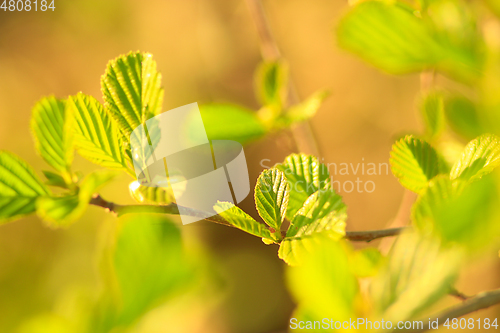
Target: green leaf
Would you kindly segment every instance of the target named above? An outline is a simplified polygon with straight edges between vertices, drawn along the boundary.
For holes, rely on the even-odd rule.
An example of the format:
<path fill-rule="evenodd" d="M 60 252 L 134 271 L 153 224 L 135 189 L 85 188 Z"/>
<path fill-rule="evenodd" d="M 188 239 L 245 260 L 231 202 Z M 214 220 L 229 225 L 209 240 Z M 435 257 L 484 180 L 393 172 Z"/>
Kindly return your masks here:
<path fill-rule="evenodd" d="M 126 158 L 124 150 L 124 145 L 119 129 L 108 113 L 105 112 L 103 107 L 95 98 L 80 93 L 75 96 L 70 97 L 68 101 L 69 107 L 73 109 L 73 113 L 76 121 L 76 126 L 75 145 L 80 155 L 92 162 L 99 165 L 113 169 L 124 170 L 135 176 L 135 173 L 126 165 Z"/>
<path fill-rule="evenodd" d="M 287 237 L 303 237 L 315 233 L 327 231 L 332 231 L 341 237 L 345 235 L 345 222 L 347 217 L 345 204 L 342 201 L 342 197 L 334 192 L 331 188 L 330 190 L 318 191 L 312 194 L 305 202 L 302 208 L 296 213 L 291 221 L 290 226 L 286 234 Z"/>
<path fill-rule="evenodd" d="M 266 130 L 258 118 L 256 113 L 243 107 L 229 104 L 206 104 L 200 106 L 200 111 L 206 131 L 209 140 L 232 140 L 237 141 L 243 144 L 260 139 L 266 132 Z M 188 129 L 189 133 L 192 137 L 196 137 L 199 133 L 191 129 L 188 123 Z"/>
<path fill-rule="evenodd" d="M 320 91 L 315 93 L 304 101 L 300 103 L 289 108 L 286 112 L 284 116 L 285 120 L 285 125 L 289 125 L 295 123 L 304 121 L 309 119 L 313 117 L 322 104 L 324 100 L 329 94 L 327 91 Z"/>
<path fill-rule="evenodd" d="M 427 233 L 433 232 L 446 242 L 463 244 L 470 249 L 477 249 L 487 245 L 500 234 L 500 226 L 497 221 L 498 217 L 495 213 L 498 203 L 498 192 L 493 182 L 487 177 L 469 184 L 464 180 L 459 179 L 452 181 L 447 176 L 443 175 L 437 177 L 430 182 L 428 187 L 417 200 L 412 209 L 412 219 L 416 227 Z"/>
<path fill-rule="evenodd" d="M 288 66 L 282 61 L 275 61 L 271 62 L 262 62 L 257 69 L 255 76 L 255 87 L 258 98 L 262 105 L 274 105 L 281 108 L 285 103 L 287 97 L 288 87 Z"/>
<path fill-rule="evenodd" d="M 461 157 L 452 168 L 451 173 L 451 179 L 456 179 L 473 180 L 481 178 L 484 175 L 489 173 L 500 165 L 500 138 L 492 134 L 484 134 L 468 143 Z"/>
<path fill-rule="evenodd" d="M 348 254 L 340 242 L 332 242 L 328 237 L 316 237 L 316 241 L 310 244 L 310 254 L 305 257 L 301 265 L 296 267 L 288 267 L 286 274 L 288 287 L 295 300 L 299 304 L 299 308 L 304 310 L 311 315 L 311 319 L 320 321 L 325 317 L 339 322 L 351 318 L 355 318 L 355 301 L 359 291 L 357 280 L 350 270 Z"/>
<path fill-rule="evenodd" d="M 162 185 L 161 187 L 157 186 L 148 186 L 142 185 L 137 181 L 131 182 L 129 186 L 130 195 L 131 195 L 133 199 L 140 203 L 166 205 L 175 202 L 175 196 L 176 195 L 180 195 L 184 192 L 185 188 L 181 188 L 178 183 L 175 189 L 175 195 L 173 190 L 171 186 L 172 183 L 184 182 L 185 178 L 179 175 L 175 176 L 165 177 L 162 179 L 157 174 L 155 177 L 155 184 Z"/>
<path fill-rule="evenodd" d="M 68 194 L 61 196 L 46 196 L 38 198 L 36 205 L 38 215 L 45 221 L 48 226 L 55 228 L 68 226 L 79 218 L 85 211 L 91 198 L 97 190 L 116 176 L 116 172 L 109 170 L 97 170 L 85 177 L 81 183 L 77 194 Z"/>
<path fill-rule="evenodd" d="M 274 168 L 262 171 L 257 181 L 255 189 L 255 201 L 258 212 L 266 224 L 275 230 L 279 231 L 287 210 L 290 186 L 287 181 L 284 172 Z"/>
<path fill-rule="evenodd" d="M 425 125 L 426 135 L 431 141 L 435 140 L 443 131 L 445 127 L 444 106 L 444 99 L 441 93 L 434 92 L 427 95 L 423 98 L 422 103 L 420 108 Z"/>
<path fill-rule="evenodd" d="M 33 133 L 35 141 L 35 145 L 38 152 L 46 162 L 58 171 L 62 173 L 67 181 L 69 180 L 69 168 L 73 159 L 73 117 L 70 109 L 65 107 L 66 101 L 59 100 L 54 97 L 47 97 L 39 101 L 33 109 L 31 124 L 31 129 Z"/>
<path fill-rule="evenodd" d="M 342 198 L 331 190 L 319 191 L 311 195 L 306 201 L 303 206 L 295 215 L 286 234 L 286 238 L 281 243 L 278 256 L 290 265 L 296 265 L 300 264 L 310 251 L 311 244 L 314 244 L 318 235 L 327 236 L 334 241 L 340 239 L 345 235 L 346 217 L 346 207 L 342 202 Z"/>
<path fill-rule="evenodd" d="M 358 55 L 368 62 L 388 72 L 398 74 L 424 70 L 437 64 L 442 57 L 442 50 L 425 23 L 410 12 L 398 6 L 377 1 L 367 1 L 355 6 L 341 21 L 337 31 L 338 41 L 340 46 Z"/>
<path fill-rule="evenodd" d="M 255 236 L 270 240 L 275 240 L 268 228 L 264 224 L 260 223 L 255 220 L 250 216 L 243 211 L 238 207 L 229 202 L 219 202 L 214 206 L 214 210 L 227 221 L 232 225 L 246 232 Z"/>
<path fill-rule="evenodd" d="M 418 193 L 426 187 L 430 179 L 441 173 L 445 167 L 445 164 L 439 156 L 433 147 L 423 140 L 417 139 L 410 135 L 403 138 L 396 142 L 392 148 L 390 161 L 392 173 L 396 176 L 402 185 L 406 188 L 414 192 Z"/>
<path fill-rule="evenodd" d="M 362 278 L 375 276 L 377 274 L 384 263 L 384 258 L 378 249 L 374 248 L 364 248 L 366 249 L 358 250 L 351 254 L 350 259 L 350 266 L 352 271 L 355 276 Z"/>
<path fill-rule="evenodd" d="M 449 97 L 445 102 L 445 113 L 447 122 L 454 131 L 465 139 L 470 140 L 485 132 L 481 123 L 477 108 L 475 104 L 467 98 L 458 96 Z"/>
<path fill-rule="evenodd" d="M 436 25 L 416 16 L 421 12 L 409 8 L 400 2 L 392 3 L 387 3 L 380 1 L 365 1 L 353 7 L 341 21 L 337 30 L 337 37 L 340 46 L 358 55 L 366 61 L 387 72 L 394 74 L 403 74 L 413 72 L 419 72 L 431 68 L 435 68 L 467 82 L 477 79 L 480 75 L 482 66 L 482 59 L 479 47 L 470 47 L 453 39 L 448 35 L 436 29 Z"/>
<path fill-rule="evenodd" d="M 290 154 L 281 165 L 279 163 L 276 167 L 285 173 L 285 175 L 290 185 L 290 193 L 288 207 L 286 214 L 287 219 L 291 220 L 297 211 L 302 207 L 309 196 L 319 190 L 326 190 L 331 189 L 331 183 L 328 169 L 324 164 L 320 163 L 316 157 L 310 155 L 300 154 Z"/>
<path fill-rule="evenodd" d="M 68 186 L 65 181 L 63 177 L 56 173 L 49 171 L 44 170 L 43 173 L 47 179 L 45 183 L 46 185 L 60 187 L 68 190 Z"/>
<path fill-rule="evenodd" d="M 110 257 L 106 262 L 111 263 L 111 270 L 114 274 L 115 279 L 109 283 L 99 305 L 94 326 L 90 331 L 97 332 L 121 331 L 138 322 L 143 315 L 166 300 L 178 295 L 192 283 L 195 276 L 192 264 L 192 260 L 184 251 L 180 230 L 172 221 L 162 215 L 132 214 L 119 219 L 115 244 L 109 253 Z"/>
<path fill-rule="evenodd" d="M 393 322 L 407 320 L 413 318 L 424 310 L 431 306 L 448 293 L 450 287 L 456 279 L 462 256 L 460 251 L 456 249 L 444 249 L 437 240 L 432 238 L 425 238 L 417 233 L 407 233 L 400 236 L 391 251 L 387 264 L 373 280 L 371 288 L 375 309 L 380 317 Z"/>
<path fill-rule="evenodd" d="M 36 175 L 33 169 L 23 160 L 11 153 L 4 151 L 0 151 L 0 224 L 13 220 L 34 212 L 36 208 L 35 203 L 38 197 L 49 193 L 48 189 Z"/>
<path fill-rule="evenodd" d="M 156 71 L 156 63 L 153 59 L 151 54 L 137 52 L 121 56 L 109 62 L 105 73 L 101 79 L 101 83 L 105 104 L 105 110 L 113 117 L 124 136 L 128 138 L 133 130 L 150 118 L 157 114 L 161 113 L 163 98 L 163 90 L 161 87 L 161 74 Z"/>

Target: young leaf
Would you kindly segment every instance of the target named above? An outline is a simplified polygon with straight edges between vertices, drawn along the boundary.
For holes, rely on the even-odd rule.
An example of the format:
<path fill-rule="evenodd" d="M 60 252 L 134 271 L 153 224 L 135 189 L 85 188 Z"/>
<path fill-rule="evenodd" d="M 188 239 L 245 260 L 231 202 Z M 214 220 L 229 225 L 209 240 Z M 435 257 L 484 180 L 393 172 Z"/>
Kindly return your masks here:
<path fill-rule="evenodd" d="M 283 61 L 276 61 L 272 62 L 262 62 L 257 69 L 255 76 L 255 87 L 258 99 L 264 105 L 274 105 L 279 108 L 283 106 L 287 97 L 288 87 L 288 69 L 286 65 Z"/>
<path fill-rule="evenodd" d="M 56 99 L 55 97 L 47 97 L 39 101 L 33 109 L 31 124 L 31 129 L 33 133 L 35 141 L 35 145 L 38 152 L 46 162 L 58 171 L 66 175 L 65 179 L 69 177 L 67 174 L 73 158 L 73 119 L 70 109 L 66 108 L 65 101 Z"/>
<path fill-rule="evenodd" d="M 317 237 L 316 242 L 310 244 L 310 254 L 304 258 L 301 265 L 296 267 L 289 267 L 286 273 L 288 288 L 301 308 L 307 311 L 312 316 L 311 320 L 316 320 L 320 321 L 324 318 L 329 318 L 335 321 L 349 321 L 349 318 L 355 318 L 355 301 L 359 291 L 358 283 L 355 277 L 351 272 L 349 265 L 349 259 L 344 246 L 338 242 L 332 242 L 328 237 Z"/>
<path fill-rule="evenodd" d="M 451 173 L 451 179 L 475 180 L 480 178 L 484 175 L 489 173 L 500 165 L 500 138 L 492 134 L 484 134 L 468 143 L 461 157 L 452 168 Z"/>
<path fill-rule="evenodd" d="M 420 108 L 425 125 L 426 135 L 431 141 L 437 138 L 443 131 L 445 126 L 444 109 L 444 99 L 442 94 L 435 92 L 427 95 L 423 98 L 422 103 Z"/>
<path fill-rule="evenodd" d="M 341 21 L 337 31 L 338 41 L 341 47 L 357 54 L 365 60 L 386 71 L 397 74 L 423 70 L 437 64 L 439 60 L 443 58 L 443 51 L 430 30 L 423 21 L 408 11 L 399 6 L 377 1 L 367 1 L 355 6 Z"/>
<path fill-rule="evenodd" d="M 434 148 L 424 141 L 417 139 L 412 136 L 407 136 L 395 143 L 392 148 L 390 161 L 392 173 L 395 175 L 403 186 L 412 191 L 418 193 L 426 187 L 430 179 L 441 173 L 444 168 L 444 163 L 438 155 Z"/>
<path fill-rule="evenodd" d="M 366 248 L 353 252 L 350 256 L 350 264 L 351 270 L 355 276 L 362 278 L 375 276 L 378 272 L 384 263 L 384 258 L 378 249 L 374 248 Z"/>
<path fill-rule="evenodd" d="M 468 140 L 471 140 L 481 135 L 485 131 L 481 123 L 480 117 L 476 105 L 471 101 L 464 97 L 458 96 L 454 96 L 447 99 L 444 104 L 445 110 L 446 121 L 454 131 L 462 137 Z"/>
<path fill-rule="evenodd" d="M 260 223 L 255 220 L 250 216 L 243 211 L 238 207 L 229 202 L 219 202 L 214 206 L 214 210 L 227 221 L 232 225 L 248 233 L 258 237 L 269 240 L 275 240 L 275 238 L 264 224 Z"/>
<path fill-rule="evenodd" d="M 76 126 L 75 145 L 80 155 L 92 162 L 99 165 L 113 169 L 124 170 L 135 176 L 134 172 L 130 170 L 126 163 L 126 159 L 123 142 L 118 127 L 109 115 L 104 110 L 101 104 L 95 98 L 80 93 L 75 96 L 70 97 L 68 101 L 68 106 L 73 109 L 73 113 L 76 121 Z"/>
<path fill-rule="evenodd" d="M 319 190 L 326 190 L 331 189 L 330 175 L 326 166 L 318 161 L 316 157 L 310 155 L 300 154 L 292 154 L 287 157 L 283 163 L 276 166 L 279 170 L 283 171 L 290 185 L 290 193 L 288 207 L 286 214 L 287 219 L 291 220 L 297 211 L 302 207 L 309 196 Z"/>
<path fill-rule="evenodd" d="M 275 230 L 279 231 L 287 210 L 290 186 L 283 172 L 277 169 L 274 168 L 262 171 L 257 181 L 255 189 L 255 203 L 260 216 L 262 217 L 265 223 Z"/>
<path fill-rule="evenodd" d="M 281 242 L 278 256 L 290 265 L 297 265 L 301 263 L 302 259 L 308 255 L 311 244 L 314 244 L 318 235 L 323 236 L 328 236 L 330 239 L 337 240 L 341 238 L 345 235 L 346 206 L 342 203 L 342 198 L 331 190 L 319 191 L 311 195 L 306 201 L 301 209 L 297 212 L 292 220 L 285 239 Z"/>
<path fill-rule="evenodd" d="M 35 204 L 36 200 L 39 196 L 47 195 L 49 191 L 28 164 L 13 154 L 5 151 L 0 151 L 0 224 L 19 218 L 30 213 L 34 212 L 36 208 Z"/>
<path fill-rule="evenodd" d="M 44 170 L 43 173 L 47 179 L 45 183 L 46 185 L 60 187 L 65 189 L 69 188 L 65 181 L 63 177 L 56 173 L 49 171 Z"/>
<path fill-rule="evenodd" d="M 447 294 L 450 286 L 454 283 L 462 257 L 461 251 L 454 249 L 444 249 L 437 240 L 430 238 L 425 238 L 417 233 L 408 233 L 400 236 L 391 251 L 387 264 L 373 280 L 371 290 L 376 310 L 380 317 L 395 322 L 412 318 Z"/>
<path fill-rule="evenodd" d="M 286 125 L 307 120 L 313 117 L 322 104 L 323 100 L 330 94 L 326 91 L 320 91 L 315 93 L 304 101 L 300 103 L 289 108 L 286 112 L 284 116 Z"/>
<path fill-rule="evenodd" d="M 101 79 L 101 83 L 105 104 L 105 109 L 115 120 L 124 136 L 128 138 L 135 128 L 153 116 L 161 112 L 163 97 L 163 90 L 161 87 L 161 74 L 156 71 L 156 63 L 153 59 L 151 54 L 145 53 L 131 53 L 121 56 L 109 62 L 105 73 Z"/>
<path fill-rule="evenodd" d="M 338 233 L 341 237 L 345 235 L 346 206 L 342 201 L 341 196 L 337 194 L 331 189 L 323 191 L 318 191 L 312 194 L 305 202 L 302 208 L 296 213 L 291 221 L 290 226 L 286 234 L 287 237 L 303 237 L 310 234 L 328 231 Z"/>
<path fill-rule="evenodd" d="M 85 177 L 82 182 L 79 188 L 78 194 L 73 194 L 56 197 L 54 196 L 46 196 L 38 198 L 36 205 L 38 215 L 45 221 L 48 226 L 55 228 L 68 226 L 82 215 L 87 207 L 90 200 L 95 192 L 106 183 L 116 176 L 116 172 L 109 170 L 97 170 Z"/>
<path fill-rule="evenodd" d="M 100 301 L 92 332 L 109 332 L 128 328 L 137 323 L 144 314 L 162 302 L 179 294 L 191 284 L 196 276 L 192 266 L 192 258 L 184 252 L 180 231 L 173 222 L 164 216 L 141 214 L 131 214 L 120 219 L 113 247 L 109 251 L 109 258 L 105 258 L 114 277 Z"/>
<path fill-rule="evenodd" d="M 200 106 L 200 111 L 206 131 L 209 140 L 232 140 L 237 141 L 243 144 L 259 139 L 266 133 L 266 130 L 258 118 L 256 113 L 240 106 L 228 104 L 206 104 Z M 195 137 L 199 133 L 190 129 L 189 125 L 187 126 L 191 136 Z"/>

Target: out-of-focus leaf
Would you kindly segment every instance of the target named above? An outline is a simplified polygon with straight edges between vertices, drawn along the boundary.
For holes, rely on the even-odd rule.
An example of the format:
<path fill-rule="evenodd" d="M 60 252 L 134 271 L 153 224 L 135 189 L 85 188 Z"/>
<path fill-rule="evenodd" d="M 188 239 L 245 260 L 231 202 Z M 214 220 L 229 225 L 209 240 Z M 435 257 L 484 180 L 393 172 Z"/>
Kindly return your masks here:
<path fill-rule="evenodd" d="M 85 177 L 81 183 L 77 194 L 72 194 L 61 196 L 46 196 L 38 198 L 36 205 L 38 215 L 45 221 L 48 226 L 55 228 L 68 226 L 79 218 L 84 212 L 93 194 L 102 186 L 116 176 L 116 172 L 109 170 L 97 170 Z"/>
<path fill-rule="evenodd" d="M 311 320 L 321 320 L 326 317 L 335 321 L 342 321 L 354 316 L 354 305 L 355 299 L 358 294 L 358 285 L 356 279 L 350 270 L 348 256 L 346 251 L 340 243 L 331 241 L 328 237 L 317 236 L 315 243 L 310 244 L 310 254 L 305 257 L 301 265 L 296 267 L 289 267 L 286 274 L 289 289 L 299 305 L 299 308 L 307 312 L 312 318 Z"/>
<path fill-rule="evenodd" d="M 445 35 L 435 30 L 432 25 L 413 14 L 412 11 L 399 3 L 391 4 L 379 1 L 366 1 L 354 6 L 341 21 L 337 31 L 338 39 L 340 46 L 358 55 L 366 61 L 387 72 L 397 74 L 416 72 L 431 68 L 436 68 L 452 76 L 468 81 L 475 79 L 479 76 L 482 63 L 480 53 L 462 45 L 457 45 Z"/>
<path fill-rule="evenodd" d="M 286 214 L 287 219 L 291 220 L 297 211 L 302 207 L 309 196 L 319 190 L 327 190 L 331 189 L 331 181 L 328 169 L 324 164 L 320 163 L 316 157 L 310 155 L 300 154 L 290 154 L 281 165 L 279 163 L 276 167 L 284 172 L 287 179 L 290 185 L 290 194 L 288 208 Z"/>
<path fill-rule="evenodd" d="M 498 192 L 491 178 L 485 177 L 478 181 L 468 184 L 463 180 L 459 179 L 452 181 L 444 176 L 439 176 L 430 182 L 428 187 L 414 205 L 412 212 L 412 219 L 417 227 L 427 232 L 434 231 L 444 242 L 458 243 L 472 249 L 477 249 L 488 245 L 494 239 L 500 235 L 500 227 L 495 212 L 498 205 Z"/>
<path fill-rule="evenodd" d="M 341 197 L 330 189 L 326 191 L 318 191 L 311 195 L 306 201 L 301 209 L 297 212 L 292 220 L 285 239 L 281 243 L 278 256 L 290 265 L 298 265 L 302 262 L 303 258 L 310 254 L 310 244 L 314 244 L 318 235 L 325 236 L 332 240 L 339 240 L 345 235 L 346 217 L 346 207 L 343 203 Z"/>
<path fill-rule="evenodd" d="M 92 332 L 110 332 L 113 328 L 117 331 L 126 329 L 135 323 L 148 311 L 162 302 L 178 294 L 188 286 L 193 280 L 193 273 L 190 260 L 184 252 L 180 232 L 173 222 L 163 216 L 156 215 L 132 214 L 120 219 L 116 242 L 111 254 L 111 262 L 115 277 L 115 284 L 108 289 L 101 302 L 100 307 Z"/>
<path fill-rule="evenodd" d="M 474 103 L 465 97 L 454 96 L 449 98 L 445 102 L 445 113 L 447 122 L 456 133 L 468 140 L 470 140 L 478 136 L 482 133 L 484 133 L 483 127 L 482 127 L 477 109 Z"/>
<path fill-rule="evenodd" d="M 251 217 L 238 207 L 228 202 L 219 202 L 214 206 L 214 210 L 227 221 L 232 225 L 248 233 L 258 237 L 269 240 L 275 240 L 275 236 L 272 236 L 268 228 L 263 224 L 258 222 Z"/>
<path fill-rule="evenodd" d="M 287 96 L 288 88 L 288 66 L 282 61 L 275 61 L 271 62 L 263 62 L 258 67 L 255 76 L 255 88 L 257 96 L 262 105 L 275 105 L 279 107 L 283 106 Z"/>
<path fill-rule="evenodd" d="M 429 180 L 444 171 L 445 165 L 432 146 L 423 140 L 417 139 L 412 136 L 406 136 L 395 143 L 392 148 L 390 162 L 392 172 L 404 187 L 414 192 L 418 193 L 426 187 Z"/>
<path fill-rule="evenodd" d="M 500 165 L 500 138 L 491 134 L 484 134 L 468 143 L 461 158 L 456 162 L 451 171 L 451 179 L 475 180 L 480 178 L 484 175 L 489 173 Z"/>
<path fill-rule="evenodd" d="M 19 333 L 58 333 L 81 332 L 80 328 L 76 328 L 65 318 L 61 316 L 54 314 L 50 314 L 46 314 L 38 315 L 22 323 L 22 324 L 16 332 Z"/>
<path fill-rule="evenodd" d="M 420 108 L 421 112 L 425 125 L 426 135 L 431 141 L 437 138 L 443 131 L 445 127 L 444 106 L 444 97 L 439 93 L 435 92 L 429 94 L 424 97 Z"/>
<path fill-rule="evenodd" d="M 266 132 L 266 130 L 258 118 L 256 113 L 243 107 L 229 104 L 206 104 L 199 107 L 205 129 L 209 140 L 232 140 L 237 141 L 243 144 L 260 139 Z M 189 123 L 188 128 L 190 136 L 195 137 L 200 134 L 190 129 Z"/>
<path fill-rule="evenodd" d="M 102 166 L 114 169 L 123 170 L 135 175 L 126 164 L 126 159 L 122 137 L 117 126 L 108 113 L 105 112 L 101 104 L 95 98 L 80 93 L 75 96 L 70 97 L 68 101 L 68 106 L 73 109 L 73 113 L 76 121 L 76 126 L 75 145 L 80 155 L 92 162 Z"/>
<path fill-rule="evenodd" d="M 393 322 L 410 319 L 417 315 L 424 309 L 432 305 L 448 293 L 450 287 L 455 281 L 462 256 L 461 250 L 453 249 L 444 249 L 436 239 L 430 238 L 425 238 L 417 233 L 407 233 L 400 236 L 390 253 L 387 264 L 373 280 L 371 289 L 376 311 L 380 317 Z"/>
<path fill-rule="evenodd" d="M 56 173 L 49 171 L 44 170 L 43 173 L 47 179 L 45 183 L 46 185 L 59 187 L 67 189 L 68 187 L 63 177 Z"/>
<path fill-rule="evenodd" d="M 362 278 L 366 277 L 370 277 L 376 275 L 384 262 L 384 258 L 378 249 L 374 248 L 366 248 L 353 252 L 350 256 L 350 265 L 351 269 L 355 276 Z"/>
<path fill-rule="evenodd" d="M 286 125 L 307 120 L 313 117 L 322 104 L 323 100 L 330 94 L 326 91 L 320 91 L 315 93 L 304 101 L 300 103 L 289 108 L 286 112 L 284 116 Z"/>
<path fill-rule="evenodd" d="M 38 197 L 49 194 L 49 192 L 47 188 L 37 176 L 32 168 L 23 160 L 11 153 L 4 151 L 0 151 L 0 224 L 16 219 L 33 212 L 36 210 L 35 202 Z"/>
<path fill-rule="evenodd" d="M 105 73 L 101 79 L 101 84 L 105 105 L 105 111 L 109 113 L 117 123 L 121 131 L 126 138 L 129 138 L 133 130 L 138 126 L 142 124 L 148 119 L 161 112 L 163 97 L 163 90 L 161 87 L 161 75 L 156 69 L 156 63 L 153 59 L 152 54 L 136 52 L 123 55 L 109 62 Z"/>
<path fill-rule="evenodd" d="M 279 231 L 287 210 L 290 188 L 284 173 L 278 169 L 273 168 L 271 169 L 265 170 L 259 175 L 255 189 L 255 201 L 258 212 L 266 224 L 275 230 Z"/>
<path fill-rule="evenodd" d="M 47 97 L 39 101 L 33 109 L 31 121 L 31 129 L 34 136 L 36 149 L 45 161 L 59 172 L 67 174 L 73 158 L 73 117 L 69 108 L 66 108 L 65 101 L 56 99 L 55 97 Z"/>

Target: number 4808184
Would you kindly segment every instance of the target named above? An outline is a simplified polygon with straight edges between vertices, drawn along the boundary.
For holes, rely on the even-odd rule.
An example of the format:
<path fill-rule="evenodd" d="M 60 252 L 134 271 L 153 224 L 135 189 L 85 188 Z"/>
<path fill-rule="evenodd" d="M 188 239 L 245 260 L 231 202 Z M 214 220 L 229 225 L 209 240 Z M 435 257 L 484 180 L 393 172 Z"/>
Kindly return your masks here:
<path fill-rule="evenodd" d="M 52 0 L 49 5 L 49 1 L 45 0 L 4 0 L 0 8 L 6 11 L 31 11 L 32 9 L 35 11 L 46 11 L 49 9 L 55 10 L 54 0 Z"/>

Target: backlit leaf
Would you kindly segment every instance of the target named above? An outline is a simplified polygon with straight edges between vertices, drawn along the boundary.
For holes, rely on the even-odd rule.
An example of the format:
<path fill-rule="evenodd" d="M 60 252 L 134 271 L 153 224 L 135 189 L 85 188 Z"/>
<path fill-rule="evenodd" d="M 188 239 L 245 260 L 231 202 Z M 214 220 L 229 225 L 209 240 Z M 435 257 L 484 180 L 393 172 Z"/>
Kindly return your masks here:
<path fill-rule="evenodd" d="M 283 105 L 286 100 L 288 89 L 288 69 L 286 64 L 282 61 L 276 61 L 272 62 L 262 62 L 257 69 L 255 76 L 255 84 L 257 96 L 262 105 L 275 105 L 279 107 L 283 106 Z"/>
<path fill-rule="evenodd" d="M 273 168 L 271 169 L 265 170 L 259 175 L 255 189 L 255 201 L 258 212 L 266 224 L 277 231 L 279 231 L 287 210 L 289 195 L 289 190 L 290 186 L 283 172 L 277 169 Z"/>

